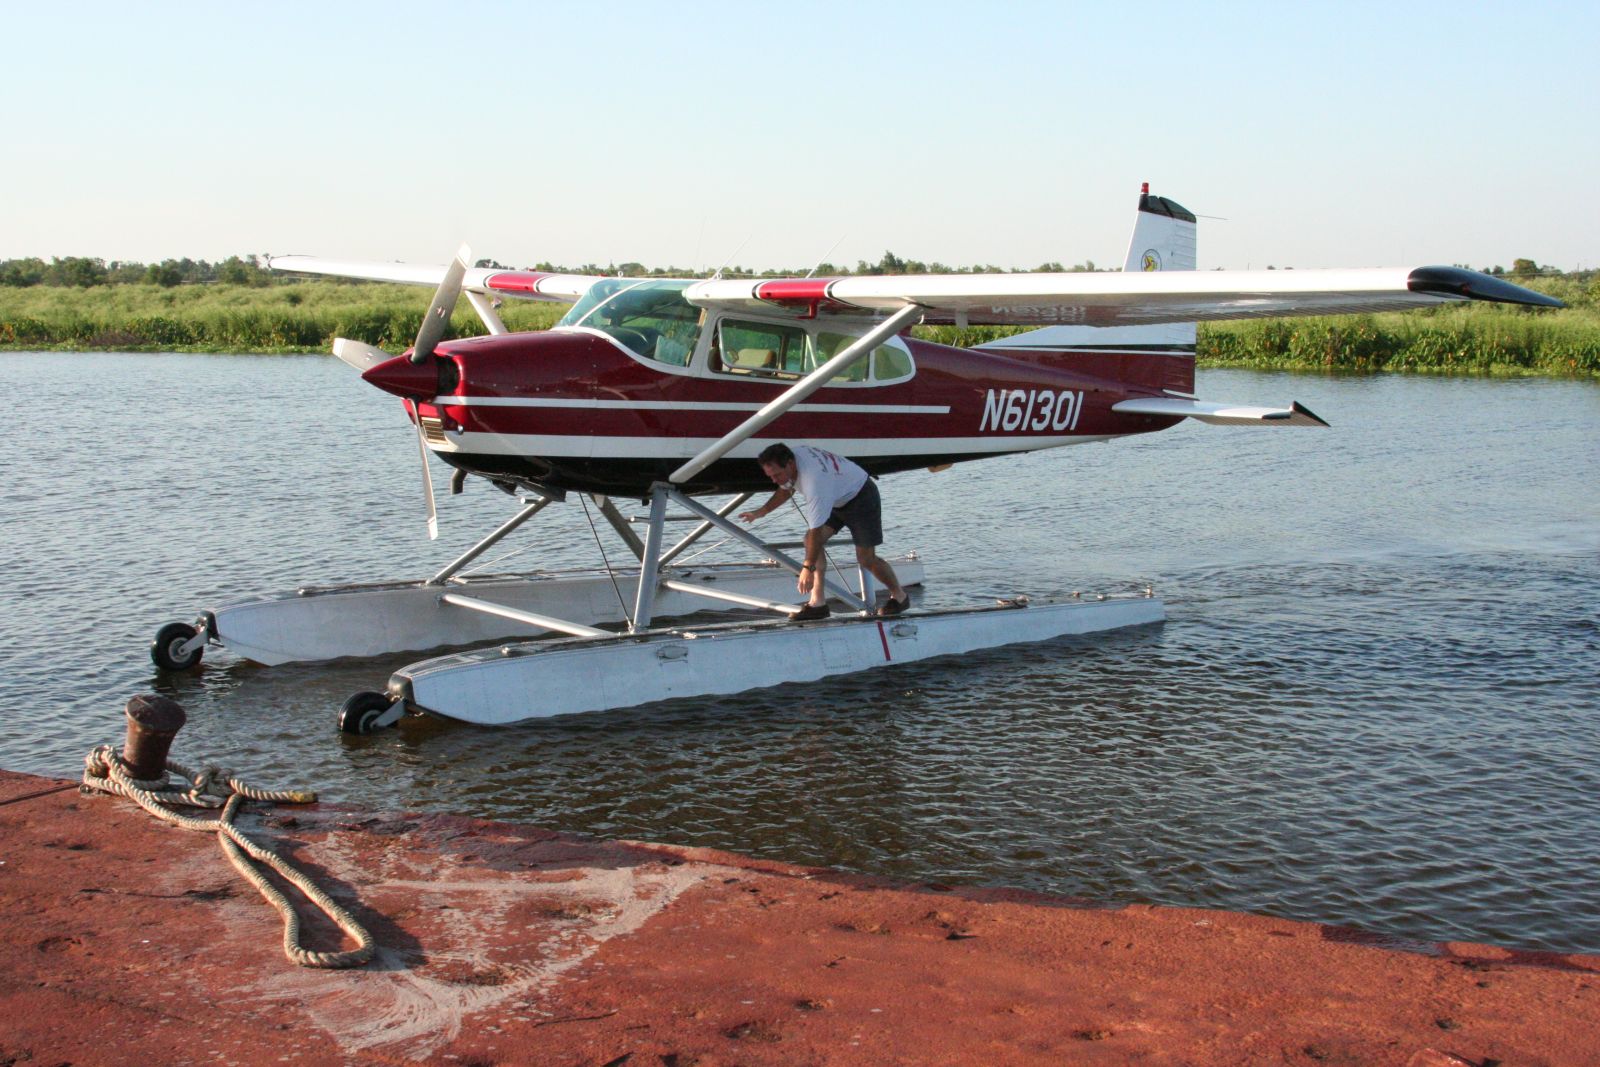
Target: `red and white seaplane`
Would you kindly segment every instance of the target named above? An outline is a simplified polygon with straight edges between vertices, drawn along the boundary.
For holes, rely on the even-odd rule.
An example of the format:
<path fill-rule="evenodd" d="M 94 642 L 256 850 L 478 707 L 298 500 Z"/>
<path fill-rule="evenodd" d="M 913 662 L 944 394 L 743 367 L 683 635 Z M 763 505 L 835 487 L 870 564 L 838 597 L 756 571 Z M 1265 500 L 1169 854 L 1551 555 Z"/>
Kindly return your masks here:
<path fill-rule="evenodd" d="M 1196 272 L 1194 215 L 1144 187 L 1124 271 L 681 280 L 587 276 L 472 267 L 465 247 L 448 267 L 275 257 L 272 269 L 438 287 L 413 349 L 399 356 L 344 339 L 333 350 L 373 385 L 403 399 L 422 448 L 431 536 L 437 532 L 427 454 L 455 467 L 454 489 L 475 474 L 523 500 L 519 513 L 427 580 L 312 588 L 234 601 L 159 630 L 151 655 L 164 670 L 195 666 L 208 642 L 265 664 L 497 643 L 491 647 L 423 660 L 392 675 L 387 691 L 356 694 L 339 714 L 345 732 L 368 733 L 415 709 L 479 723 L 498 723 L 765 686 L 1005 644 L 1161 621 L 1165 609 L 1154 595 L 1032 601 L 873 618 L 871 581 L 828 580 L 830 595 L 858 613 L 800 625 L 782 619 L 660 626 L 657 622 L 720 607 L 788 616 L 799 562 L 729 518 L 756 491 L 772 489 L 754 457 L 773 440 L 818 444 L 879 475 L 1163 430 L 1188 417 L 1210 423 L 1283 427 L 1327 425 L 1304 407 L 1239 407 L 1194 396 L 1196 321 L 1386 311 L 1471 299 L 1554 307 L 1561 302 L 1486 275 L 1456 268 Z M 568 493 L 589 494 L 636 562 L 582 572 L 466 575 L 465 567 L 535 514 Z M 907 332 L 916 324 L 1024 325 L 1035 329 L 966 350 L 915 339 Z M 573 303 L 563 319 L 546 332 L 509 332 L 495 310 L 503 297 Z M 713 529 L 752 547 L 759 563 L 685 566 L 683 552 Z M 487 326 L 488 336 L 445 341 L 449 317 L 462 292 Z M 921 584 L 923 563 L 913 556 L 892 561 L 905 585 Z M 641 538 L 615 500 L 648 502 Z M 687 518 L 697 525 L 674 544 L 665 539 L 667 522 Z M 733 494 L 714 508 L 697 497 Z"/>

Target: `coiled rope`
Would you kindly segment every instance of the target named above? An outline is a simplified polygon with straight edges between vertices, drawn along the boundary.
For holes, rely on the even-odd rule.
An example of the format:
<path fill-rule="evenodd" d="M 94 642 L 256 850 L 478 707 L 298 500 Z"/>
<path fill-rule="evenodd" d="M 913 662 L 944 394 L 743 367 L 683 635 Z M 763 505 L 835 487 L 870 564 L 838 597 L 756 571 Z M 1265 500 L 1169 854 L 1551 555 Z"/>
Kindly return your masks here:
<path fill-rule="evenodd" d="M 362 965 L 373 956 L 373 937 L 349 913 L 303 873 L 270 848 L 252 841 L 235 825 L 234 818 L 245 799 L 268 802 L 311 803 L 317 799 L 315 792 L 298 790 L 274 791 L 258 789 L 213 767 L 198 772 L 169 759 L 165 769 L 182 777 L 187 788 L 172 786 L 167 779 L 137 780 L 128 776 L 118 747 L 102 744 L 86 755 L 83 788 L 131 798 L 154 817 L 191 831 L 216 832 L 222 850 L 236 870 L 248 880 L 279 913 L 284 923 L 283 946 L 286 957 L 299 966 L 321 968 L 347 968 Z M 299 944 L 300 922 L 291 902 L 249 861 L 253 859 L 295 886 L 357 944 L 352 950 L 333 952 L 308 951 Z M 171 809 L 180 806 L 221 809 L 216 818 L 196 818 Z"/>

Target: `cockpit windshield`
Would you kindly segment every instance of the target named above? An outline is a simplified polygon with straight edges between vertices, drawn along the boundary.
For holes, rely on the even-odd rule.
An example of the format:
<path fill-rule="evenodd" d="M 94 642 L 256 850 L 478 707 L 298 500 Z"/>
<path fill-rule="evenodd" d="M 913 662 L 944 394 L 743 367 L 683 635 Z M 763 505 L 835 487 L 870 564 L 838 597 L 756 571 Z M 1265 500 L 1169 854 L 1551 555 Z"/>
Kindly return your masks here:
<path fill-rule="evenodd" d="M 682 279 L 617 279 L 598 280 L 558 323 L 556 327 L 584 327 L 604 332 L 641 357 L 676 366 L 686 366 L 696 346 L 704 320 L 704 311 L 686 302 L 682 292 L 694 281 Z"/>

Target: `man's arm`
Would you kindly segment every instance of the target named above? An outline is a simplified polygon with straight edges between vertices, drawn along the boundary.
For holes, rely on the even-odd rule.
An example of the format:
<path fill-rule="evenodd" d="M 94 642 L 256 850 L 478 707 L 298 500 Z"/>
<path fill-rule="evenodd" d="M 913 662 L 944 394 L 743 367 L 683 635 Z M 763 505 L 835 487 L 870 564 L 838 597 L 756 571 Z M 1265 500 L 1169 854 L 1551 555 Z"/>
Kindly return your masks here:
<path fill-rule="evenodd" d="M 814 582 L 820 584 L 821 564 L 826 538 L 823 533 L 823 527 L 807 529 L 804 540 L 804 559 L 802 569 L 798 576 L 797 589 L 801 594 L 810 594 Z"/>
<path fill-rule="evenodd" d="M 750 523 L 772 512 L 790 499 L 794 492 L 788 488 L 779 488 L 760 508 L 750 511 L 741 512 L 739 518 L 746 523 Z"/>

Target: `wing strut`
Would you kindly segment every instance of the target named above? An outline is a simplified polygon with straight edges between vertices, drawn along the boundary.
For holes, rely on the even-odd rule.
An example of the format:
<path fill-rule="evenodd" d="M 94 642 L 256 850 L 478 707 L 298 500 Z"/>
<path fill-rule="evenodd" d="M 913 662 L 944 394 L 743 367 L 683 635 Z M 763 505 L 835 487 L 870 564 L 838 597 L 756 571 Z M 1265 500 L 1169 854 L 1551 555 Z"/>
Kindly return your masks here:
<path fill-rule="evenodd" d="M 921 316 L 923 309 L 917 304 L 907 304 L 862 337 L 773 399 L 743 423 L 670 474 L 670 482 L 683 484 L 812 394 L 884 341 Z"/>

